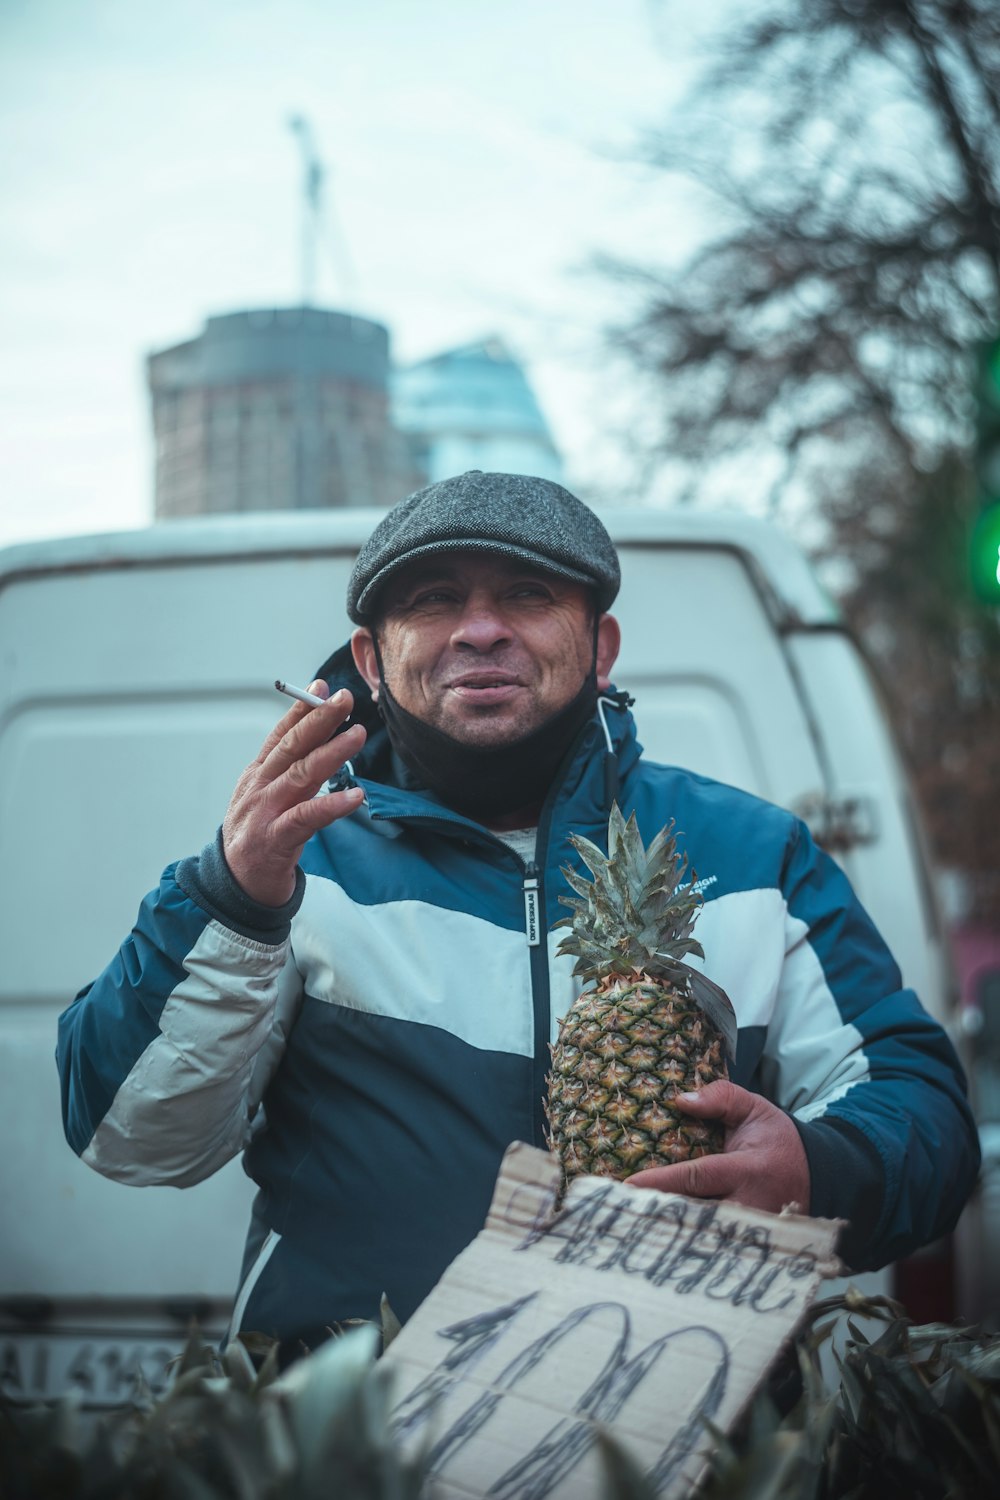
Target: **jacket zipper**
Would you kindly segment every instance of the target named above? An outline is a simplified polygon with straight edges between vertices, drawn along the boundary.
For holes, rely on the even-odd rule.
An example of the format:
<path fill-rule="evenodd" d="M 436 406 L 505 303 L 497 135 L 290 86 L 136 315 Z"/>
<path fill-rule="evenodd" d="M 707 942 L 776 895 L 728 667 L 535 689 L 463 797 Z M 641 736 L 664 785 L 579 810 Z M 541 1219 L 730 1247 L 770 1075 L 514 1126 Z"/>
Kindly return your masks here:
<path fill-rule="evenodd" d="M 541 942 L 539 885 L 538 870 L 534 860 L 528 862 L 522 888 L 524 899 L 526 935 L 529 947 L 539 946 Z"/>
<path fill-rule="evenodd" d="M 545 1105 L 550 1064 L 551 998 L 548 949 L 543 921 L 545 908 L 544 885 L 542 878 L 550 828 L 559 786 L 551 787 L 541 811 L 536 839 L 535 859 L 528 862 L 520 861 L 525 870 L 522 881 L 533 1010 L 533 1052 L 529 1114 L 532 1124 L 532 1144 L 543 1148 L 547 1143 Z M 452 831 L 459 820 L 416 814 L 393 819 L 391 814 L 369 813 L 373 819 L 444 824 Z M 481 843 L 504 844 L 494 835 L 487 832 Z M 576 752 L 578 740 L 566 760 Z"/>
<path fill-rule="evenodd" d="M 531 1073 L 530 1117 L 532 1122 L 532 1143 L 542 1147 L 546 1144 L 544 1102 L 547 1092 L 547 1079 L 550 1061 L 549 1043 L 550 1035 L 550 985 L 548 945 L 545 939 L 544 920 L 544 893 L 540 871 L 536 861 L 528 862 L 523 883 L 533 1011 L 533 1059 Z M 538 838 L 540 844 L 542 835 L 540 823 Z"/>

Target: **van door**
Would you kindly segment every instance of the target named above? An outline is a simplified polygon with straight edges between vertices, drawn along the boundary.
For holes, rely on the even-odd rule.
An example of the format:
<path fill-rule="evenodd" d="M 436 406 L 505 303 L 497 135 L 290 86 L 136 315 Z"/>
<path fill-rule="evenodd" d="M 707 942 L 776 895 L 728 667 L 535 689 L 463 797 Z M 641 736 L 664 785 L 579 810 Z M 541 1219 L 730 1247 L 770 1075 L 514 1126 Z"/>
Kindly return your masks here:
<path fill-rule="evenodd" d="M 623 586 L 615 611 L 622 623 L 622 652 L 615 676 L 617 684 L 636 696 L 635 717 L 646 752 L 652 759 L 680 765 L 786 806 L 822 781 L 823 775 L 807 713 L 766 601 L 740 551 L 721 546 L 654 544 L 621 546 Z"/>
<path fill-rule="evenodd" d="M 38 1400 L 75 1386 L 91 1408 L 127 1400 L 137 1366 L 156 1387 L 194 1312 L 209 1336 L 224 1331 L 237 1282 L 253 1187 L 237 1161 L 191 1189 L 129 1188 L 102 1178 L 76 1158 L 63 1137 L 54 1053 L 57 1015 L 114 955 L 143 897 L 167 864 L 197 850 L 215 834 L 238 776 L 286 705 L 271 686 L 276 675 L 302 681 L 348 626 L 342 607 L 351 553 L 332 549 L 326 557 L 197 557 L 161 563 L 124 556 L 105 565 L 44 567 L 44 547 L 10 550 L 0 582 L 0 866 L 5 874 L 0 926 L 0 1131 L 5 1144 L 0 1160 L 0 1388 L 17 1399 Z"/>

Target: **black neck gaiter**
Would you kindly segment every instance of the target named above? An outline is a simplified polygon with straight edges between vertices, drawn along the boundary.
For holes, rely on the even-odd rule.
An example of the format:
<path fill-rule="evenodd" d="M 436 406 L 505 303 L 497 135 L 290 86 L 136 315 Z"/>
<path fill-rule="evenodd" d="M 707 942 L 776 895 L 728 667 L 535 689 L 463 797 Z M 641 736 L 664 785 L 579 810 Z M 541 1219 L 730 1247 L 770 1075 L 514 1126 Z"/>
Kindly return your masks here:
<path fill-rule="evenodd" d="M 431 790 L 450 808 L 477 821 L 541 804 L 568 750 L 594 712 L 598 696 L 595 670 L 591 670 L 577 696 L 540 726 L 514 742 L 496 747 L 468 746 L 414 716 L 396 702 L 386 684 L 379 655 L 380 686 L 377 706 L 394 753 L 413 778 L 412 786 Z"/>

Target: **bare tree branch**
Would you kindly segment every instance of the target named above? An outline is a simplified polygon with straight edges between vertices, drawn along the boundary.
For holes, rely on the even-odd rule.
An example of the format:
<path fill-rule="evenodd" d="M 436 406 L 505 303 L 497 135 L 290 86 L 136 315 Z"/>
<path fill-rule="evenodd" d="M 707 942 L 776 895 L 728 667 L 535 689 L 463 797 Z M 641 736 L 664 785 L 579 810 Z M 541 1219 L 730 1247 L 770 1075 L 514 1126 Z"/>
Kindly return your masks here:
<path fill-rule="evenodd" d="M 973 141 L 954 90 L 939 56 L 939 42 L 921 16 L 915 0 L 902 0 L 902 5 L 932 100 L 937 107 L 966 179 L 971 210 L 980 228 L 982 249 L 990 256 L 997 279 L 1000 284 L 1000 247 L 997 236 L 997 202 L 990 173 L 982 155 L 982 141 Z"/>
<path fill-rule="evenodd" d="M 743 457 L 745 474 L 761 473 L 756 504 L 769 512 L 806 495 L 827 522 L 827 554 L 848 580 L 845 606 L 884 669 L 940 856 L 973 872 L 980 912 L 1000 921 L 1000 825 L 993 814 L 1000 729 L 1000 620 L 972 605 L 965 576 L 965 545 L 974 498 L 965 452 L 971 435 L 971 345 L 1000 326 L 1000 3 L 996 0 L 760 0 L 716 35 L 702 80 L 676 117 L 638 143 L 637 154 L 653 170 L 688 175 L 712 230 L 685 264 L 601 262 L 633 309 L 612 333 L 613 345 L 641 371 L 660 422 L 659 447 L 685 501 L 710 493 Z"/>

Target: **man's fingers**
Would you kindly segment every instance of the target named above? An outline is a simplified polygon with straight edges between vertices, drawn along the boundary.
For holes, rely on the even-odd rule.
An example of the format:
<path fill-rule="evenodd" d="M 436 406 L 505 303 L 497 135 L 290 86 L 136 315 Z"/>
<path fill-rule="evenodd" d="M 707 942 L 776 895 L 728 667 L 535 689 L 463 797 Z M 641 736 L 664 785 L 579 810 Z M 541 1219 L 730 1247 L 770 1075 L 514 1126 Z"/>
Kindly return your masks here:
<path fill-rule="evenodd" d="M 794 1121 L 773 1103 L 721 1080 L 701 1090 L 698 1113 L 727 1122 L 725 1152 L 634 1174 L 628 1181 L 633 1185 L 705 1198 L 723 1198 L 777 1213 L 787 1204 L 809 1205 L 811 1188 L 809 1165 L 804 1146 Z"/>
<path fill-rule="evenodd" d="M 693 1092 L 677 1094 L 670 1102 L 682 1111 L 700 1118 L 720 1120 L 730 1129 L 745 1121 L 753 1109 L 756 1096 L 744 1089 L 725 1080 L 719 1079 Z"/>
<path fill-rule="evenodd" d="M 267 780 L 275 780 L 295 762 L 317 747 L 331 740 L 353 710 L 353 699 L 348 691 L 342 689 L 327 700 L 321 708 L 296 703 L 275 727 L 265 744 L 257 763 Z"/>
<path fill-rule="evenodd" d="M 359 787 L 337 792 L 327 793 L 296 805 L 275 821 L 274 832 L 279 841 L 287 842 L 290 848 L 297 850 L 316 832 L 353 812 L 361 805 L 364 795 L 363 790 Z"/>
<path fill-rule="evenodd" d="M 295 701 L 268 734 L 254 763 L 261 766 L 274 747 L 287 733 L 311 711 L 309 705 Z M 318 679 L 309 684 L 308 691 L 327 700 L 331 696 L 328 684 Z"/>
<path fill-rule="evenodd" d="M 351 694 L 343 690 L 321 705 L 294 704 L 269 737 L 258 759 L 248 767 L 236 788 L 223 824 L 223 845 L 232 875 L 245 892 L 265 905 L 281 906 L 294 888 L 294 867 L 306 842 L 315 831 L 354 811 L 364 797 L 360 789 L 317 796 L 323 786 L 365 743 L 365 729 L 357 724 L 337 734 L 353 707 Z M 317 682 L 310 686 L 319 698 L 327 692 L 325 684 Z"/>
<path fill-rule="evenodd" d="M 738 1169 L 732 1158 L 722 1154 L 702 1156 L 683 1163 L 645 1169 L 625 1179 L 626 1185 L 652 1189 L 694 1197 L 723 1198 L 729 1195 L 737 1185 Z"/>
<path fill-rule="evenodd" d="M 268 831 L 287 814 L 309 805 L 350 759 L 362 749 L 366 736 L 364 727 L 354 726 L 312 750 L 303 759 L 294 761 L 280 777 L 272 781 L 260 777 L 259 768 L 254 774 L 258 779 L 249 783 L 243 805 L 245 813 L 263 837 L 269 837 Z M 303 841 L 315 829 L 307 817 L 301 823 Z M 326 820 L 322 820 L 315 826 L 324 826 Z"/>
<path fill-rule="evenodd" d="M 304 801 L 254 829 L 229 814 L 223 828 L 223 846 L 232 876 L 246 893 L 264 905 L 281 906 L 291 897 L 295 883 L 294 870 L 304 844 L 319 829 L 355 811 L 364 798 L 362 788 L 350 788 L 341 792 L 331 793 Z"/>
<path fill-rule="evenodd" d="M 330 780 L 347 762 L 359 753 L 365 743 L 366 733 L 361 725 L 352 725 L 346 730 L 312 749 L 301 758 L 293 761 L 282 774 L 274 779 L 267 788 L 269 807 L 276 813 L 284 810 L 316 795 L 326 781 Z"/>

